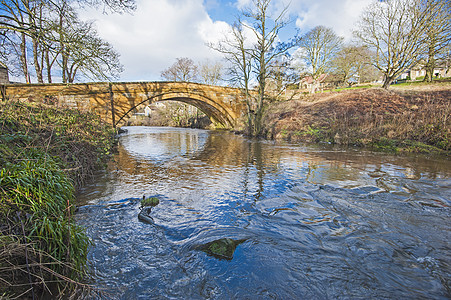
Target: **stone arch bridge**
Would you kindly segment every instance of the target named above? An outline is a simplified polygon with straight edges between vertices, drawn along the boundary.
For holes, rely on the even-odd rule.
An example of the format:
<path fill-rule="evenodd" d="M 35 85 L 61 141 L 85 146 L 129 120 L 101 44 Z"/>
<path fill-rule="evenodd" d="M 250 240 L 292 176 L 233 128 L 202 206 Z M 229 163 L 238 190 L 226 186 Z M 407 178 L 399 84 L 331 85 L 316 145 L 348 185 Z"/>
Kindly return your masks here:
<path fill-rule="evenodd" d="M 230 128 L 241 127 L 245 105 L 242 94 L 239 89 L 233 88 L 183 82 L 127 82 L 125 83 L 88 83 L 66 84 L 8 84 L 0 86 L 2 99 L 15 99 L 23 101 L 41 101 L 54 104 L 60 107 L 76 108 L 82 111 L 91 111 L 97 114 L 105 121 L 115 126 L 123 126 L 130 116 L 141 108 L 154 102 L 171 100 L 183 102 L 194 106 L 203 111 L 213 122 L 217 127 Z"/>

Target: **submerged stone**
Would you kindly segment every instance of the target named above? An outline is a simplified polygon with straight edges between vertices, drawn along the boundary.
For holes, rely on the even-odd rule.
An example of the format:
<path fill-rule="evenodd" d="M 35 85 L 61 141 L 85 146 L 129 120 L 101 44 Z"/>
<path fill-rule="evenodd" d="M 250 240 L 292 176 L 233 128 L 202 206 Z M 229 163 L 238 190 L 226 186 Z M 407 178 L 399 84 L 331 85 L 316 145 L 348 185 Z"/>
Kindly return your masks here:
<path fill-rule="evenodd" d="M 144 207 L 140 212 L 138 215 L 138 219 L 143 222 L 150 224 L 154 224 L 154 220 L 153 219 L 150 215 L 151 209 L 153 207 Z"/>
<path fill-rule="evenodd" d="M 200 246 L 199 249 L 209 255 L 213 256 L 217 258 L 230 260 L 233 259 L 233 255 L 235 250 L 237 246 L 246 240 L 235 240 L 227 238 L 221 238 L 223 239 L 216 240 Z"/>

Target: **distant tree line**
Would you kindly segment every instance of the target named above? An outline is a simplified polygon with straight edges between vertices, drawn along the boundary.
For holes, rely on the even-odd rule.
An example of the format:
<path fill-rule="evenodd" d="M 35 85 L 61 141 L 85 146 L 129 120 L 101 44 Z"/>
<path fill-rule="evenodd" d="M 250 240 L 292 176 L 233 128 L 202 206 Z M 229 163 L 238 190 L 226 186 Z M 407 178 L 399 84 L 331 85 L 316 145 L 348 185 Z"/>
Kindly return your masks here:
<path fill-rule="evenodd" d="M 196 82 L 213 85 L 217 85 L 224 79 L 223 74 L 223 65 L 218 62 L 213 62 L 206 60 L 197 64 L 191 59 L 186 57 L 176 58 L 176 61 L 169 67 L 161 72 L 162 79 L 169 81 Z"/>
<path fill-rule="evenodd" d="M 79 20 L 76 10 L 77 5 L 88 5 L 103 6 L 104 11 L 121 11 L 133 9 L 135 4 L 133 0 L 0 0 L 0 59 L 6 63 L 13 75 L 24 78 L 25 82 L 29 83 L 35 80 L 39 83 L 58 81 L 65 83 L 73 83 L 79 76 L 95 80 L 109 80 L 117 78 L 122 69 L 119 59 L 119 55 L 109 43 L 100 38 L 92 22 Z"/>
<path fill-rule="evenodd" d="M 321 74 L 328 73 L 337 75 L 342 83 L 356 83 L 370 81 L 381 76 L 383 77 L 383 87 L 388 88 L 404 71 L 421 63 L 426 71 L 425 81 L 432 81 L 433 71 L 439 62 L 449 65 L 451 33 L 451 2 L 440 0 L 386 0 L 384 1 L 374 1 L 363 13 L 354 32 L 355 40 L 354 44 L 343 45 L 343 39 L 335 34 L 332 29 L 321 26 L 317 26 L 302 37 L 299 50 L 295 53 L 302 63 L 298 66 L 300 71 L 310 75 L 316 80 Z"/>

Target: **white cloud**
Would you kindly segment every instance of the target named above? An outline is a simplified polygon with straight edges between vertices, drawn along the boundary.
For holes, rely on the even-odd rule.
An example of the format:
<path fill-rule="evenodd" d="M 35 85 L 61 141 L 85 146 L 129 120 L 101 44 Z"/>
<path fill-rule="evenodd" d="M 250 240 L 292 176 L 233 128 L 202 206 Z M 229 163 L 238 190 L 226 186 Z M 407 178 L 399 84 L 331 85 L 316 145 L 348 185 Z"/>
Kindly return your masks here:
<path fill-rule="evenodd" d="M 171 0 L 137 0 L 138 9 L 132 14 L 112 14 L 104 15 L 95 10 L 80 12 L 83 19 L 95 19 L 100 36 L 110 42 L 121 55 L 121 61 L 126 69 L 120 79 L 125 81 L 150 80 L 160 80 L 161 71 L 173 64 L 177 57 L 188 57 L 196 61 L 201 61 L 207 58 L 217 59 L 219 54 L 208 48 L 205 44 L 210 41 L 214 41 L 220 38 L 221 33 L 228 24 L 221 22 L 213 22 L 208 15 L 200 0 L 175 1 Z"/>
<path fill-rule="evenodd" d="M 320 25 L 330 27 L 339 35 L 345 37 L 345 39 L 349 41 L 352 37 L 352 31 L 356 21 L 358 20 L 363 9 L 370 4 L 374 0 L 318 0 L 314 1 L 306 0 L 292 0 L 290 7 L 290 12 L 297 17 L 296 21 L 296 25 L 303 33 L 314 27 Z"/>
<path fill-rule="evenodd" d="M 160 80 L 160 72 L 173 64 L 178 57 L 188 57 L 195 61 L 216 60 L 220 58 L 220 54 L 208 48 L 205 43 L 219 41 L 231 26 L 222 20 L 233 21 L 231 16 L 238 13 L 232 9 L 247 5 L 251 0 L 137 0 L 137 10 L 132 14 L 110 14 L 106 15 L 94 9 L 80 12 L 82 19 L 95 19 L 100 36 L 111 43 L 120 54 L 125 70 L 121 77 L 122 81 L 135 81 L 140 80 L 147 81 Z M 273 0 L 273 7 L 276 11 L 290 3 L 289 12 L 292 17 L 296 18 L 296 22 L 291 24 L 287 34 L 282 38 L 288 38 L 294 35 L 294 28 L 297 27 L 304 33 L 315 26 L 324 25 L 333 28 L 337 34 L 343 36 L 349 40 L 351 36 L 351 31 L 363 8 L 373 0 Z M 216 21 L 209 16 L 207 9 L 214 13 Z"/>
<path fill-rule="evenodd" d="M 224 39 L 224 37 L 231 31 L 231 26 L 227 23 L 222 21 L 218 21 L 214 22 L 209 18 L 198 24 L 198 31 L 203 41 L 211 43 L 216 43 Z"/>

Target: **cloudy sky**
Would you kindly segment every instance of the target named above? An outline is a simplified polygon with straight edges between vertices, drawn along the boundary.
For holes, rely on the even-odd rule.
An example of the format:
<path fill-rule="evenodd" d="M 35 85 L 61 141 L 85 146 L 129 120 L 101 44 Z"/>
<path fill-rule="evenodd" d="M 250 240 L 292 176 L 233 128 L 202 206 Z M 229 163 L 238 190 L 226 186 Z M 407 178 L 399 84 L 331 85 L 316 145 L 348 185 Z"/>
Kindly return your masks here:
<path fill-rule="evenodd" d="M 220 60 L 220 54 L 208 48 L 205 43 L 219 41 L 227 31 L 229 24 L 233 23 L 239 13 L 239 9 L 245 6 L 251 0 L 137 0 L 137 9 L 131 14 L 104 14 L 98 10 L 92 9 L 81 11 L 80 16 L 87 20 L 96 20 L 97 28 L 100 36 L 112 44 L 121 56 L 121 61 L 125 69 L 121 76 L 120 81 L 146 81 L 161 80 L 160 72 L 172 65 L 177 57 L 188 57 L 197 62 Z M 298 29 L 301 34 L 318 25 L 324 25 L 333 28 L 336 33 L 350 40 L 353 27 L 361 12 L 372 0 L 273 0 L 275 11 L 289 4 L 289 14 L 292 21 L 282 34 L 282 40 L 293 36 Z"/>

